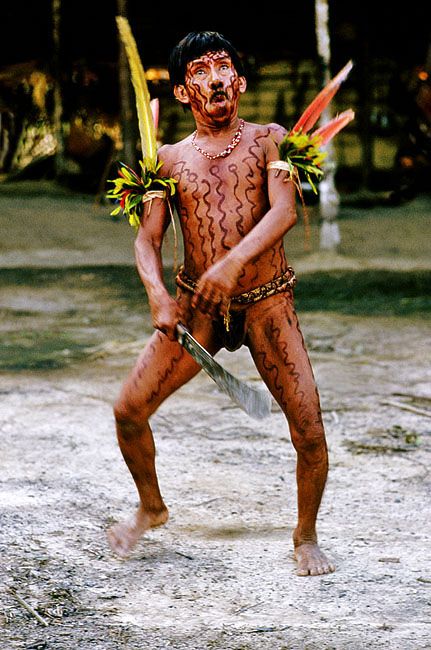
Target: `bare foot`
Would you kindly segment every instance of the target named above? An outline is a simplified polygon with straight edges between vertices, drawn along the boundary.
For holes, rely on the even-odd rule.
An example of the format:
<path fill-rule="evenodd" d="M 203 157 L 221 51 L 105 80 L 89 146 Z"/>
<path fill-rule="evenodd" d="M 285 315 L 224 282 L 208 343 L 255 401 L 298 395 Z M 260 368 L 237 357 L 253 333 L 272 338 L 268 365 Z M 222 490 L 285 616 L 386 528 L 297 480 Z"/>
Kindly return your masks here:
<path fill-rule="evenodd" d="M 297 561 L 297 575 L 302 576 L 313 575 L 311 576 L 327 574 L 335 571 L 335 567 L 333 563 L 329 561 L 325 554 L 320 549 L 317 543 L 305 543 L 295 547 L 295 558 Z"/>
<path fill-rule="evenodd" d="M 134 516 L 131 520 L 115 524 L 108 530 L 107 535 L 109 544 L 112 550 L 118 555 L 125 558 L 135 546 L 144 533 L 151 528 L 163 525 L 168 521 L 168 511 L 164 510 L 158 514 L 144 512 L 140 507 Z"/>

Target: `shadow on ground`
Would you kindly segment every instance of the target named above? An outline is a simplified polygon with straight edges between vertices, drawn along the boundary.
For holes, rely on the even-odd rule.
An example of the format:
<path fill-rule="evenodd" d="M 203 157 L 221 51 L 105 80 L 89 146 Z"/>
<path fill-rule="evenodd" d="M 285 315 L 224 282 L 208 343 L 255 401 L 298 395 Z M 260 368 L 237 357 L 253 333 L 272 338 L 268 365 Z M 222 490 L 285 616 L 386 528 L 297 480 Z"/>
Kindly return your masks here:
<path fill-rule="evenodd" d="M 108 340 L 128 343 L 148 335 L 152 331 L 146 294 L 135 269 L 129 266 L 75 267 L 64 269 L 0 269 L 0 315 L 1 319 L 0 342 L 0 370 L 50 369 L 65 367 L 72 361 L 86 358 Z M 364 270 L 350 271 L 315 272 L 301 275 L 296 290 L 296 305 L 299 312 L 331 311 L 349 315 L 429 316 L 431 312 L 431 271 L 419 271 Z M 172 273 L 167 275 L 170 292 L 175 292 Z"/>

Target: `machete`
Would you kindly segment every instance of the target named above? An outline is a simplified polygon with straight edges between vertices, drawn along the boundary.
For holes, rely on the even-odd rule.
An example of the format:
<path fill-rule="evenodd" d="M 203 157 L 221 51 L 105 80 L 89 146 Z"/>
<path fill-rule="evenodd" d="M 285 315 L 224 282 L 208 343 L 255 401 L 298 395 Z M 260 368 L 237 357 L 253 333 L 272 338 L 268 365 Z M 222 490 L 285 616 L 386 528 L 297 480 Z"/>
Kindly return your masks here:
<path fill-rule="evenodd" d="M 256 419 L 261 419 L 267 417 L 271 411 L 271 397 L 270 393 L 251 386 L 236 378 L 217 362 L 209 353 L 191 334 L 183 325 L 177 324 L 178 341 L 202 368 L 215 382 L 223 392 L 227 394 L 239 407 L 252 417 Z"/>

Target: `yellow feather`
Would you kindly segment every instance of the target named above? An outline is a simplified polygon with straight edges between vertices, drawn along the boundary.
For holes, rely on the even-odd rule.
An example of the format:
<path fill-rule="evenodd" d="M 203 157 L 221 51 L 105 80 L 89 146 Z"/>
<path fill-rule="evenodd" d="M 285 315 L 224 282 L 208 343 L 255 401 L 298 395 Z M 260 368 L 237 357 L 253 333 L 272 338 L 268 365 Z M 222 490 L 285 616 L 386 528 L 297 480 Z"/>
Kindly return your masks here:
<path fill-rule="evenodd" d="M 121 39 L 125 47 L 131 73 L 131 77 L 135 92 L 137 113 L 138 119 L 141 142 L 143 159 L 147 158 L 150 164 L 155 167 L 157 160 L 157 146 L 156 135 L 150 103 L 150 96 L 143 67 L 139 55 L 135 40 L 132 33 L 127 19 L 122 16 L 117 16 L 116 20 Z"/>

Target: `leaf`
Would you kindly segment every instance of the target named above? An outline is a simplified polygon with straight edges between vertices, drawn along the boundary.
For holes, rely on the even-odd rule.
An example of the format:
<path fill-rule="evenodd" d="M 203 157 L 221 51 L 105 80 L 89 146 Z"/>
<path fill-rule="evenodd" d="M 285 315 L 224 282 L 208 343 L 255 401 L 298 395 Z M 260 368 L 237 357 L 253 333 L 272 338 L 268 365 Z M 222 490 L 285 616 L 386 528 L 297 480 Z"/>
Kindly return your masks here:
<path fill-rule="evenodd" d="M 131 199 L 129 203 L 129 210 L 133 209 L 134 208 L 138 205 L 142 203 L 142 194 L 138 195 L 137 195 L 132 198 Z"/>

